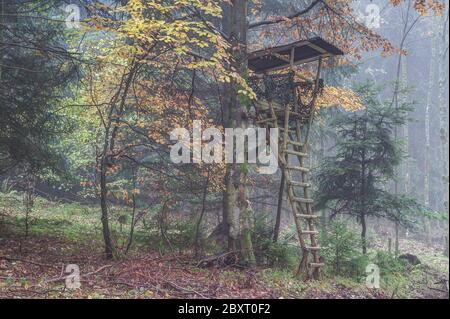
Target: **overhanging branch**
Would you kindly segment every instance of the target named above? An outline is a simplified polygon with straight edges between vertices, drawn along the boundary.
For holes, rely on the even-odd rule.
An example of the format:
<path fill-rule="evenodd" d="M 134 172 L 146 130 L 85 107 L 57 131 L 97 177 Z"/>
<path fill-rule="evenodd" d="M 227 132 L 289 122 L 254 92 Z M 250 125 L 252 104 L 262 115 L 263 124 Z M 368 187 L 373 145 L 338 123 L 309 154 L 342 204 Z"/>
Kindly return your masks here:
<path fill-rule="evenodd" d="M 289 16 L 285 17 L 281 17 L 271 20 L 266 20 L 249 24 L 248 29 L 250 29 L 258 27 L 267 25 L 276 24 L 287 20 L 291 20 L 307 13 L 310 11 L 320 3 L 322 3 L 322 0 L 315 0 L 306 8 Z"/>

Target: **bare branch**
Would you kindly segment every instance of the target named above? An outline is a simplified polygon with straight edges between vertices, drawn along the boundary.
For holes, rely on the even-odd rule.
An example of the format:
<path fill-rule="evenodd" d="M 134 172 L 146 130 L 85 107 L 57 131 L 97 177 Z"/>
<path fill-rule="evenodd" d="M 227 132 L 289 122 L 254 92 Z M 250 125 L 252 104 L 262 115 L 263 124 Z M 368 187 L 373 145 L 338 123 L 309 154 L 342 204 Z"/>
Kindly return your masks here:
<path fill-rule="evenodd" d="M 249 24 L 248 29 L 250 29 L 266 25 L 276 24 L 287 20 L 291 20 L 307 13 L 313 9 L 317 4 L 322 3 L 322 0 L 315 0 L 306 8 L 305 9 L 295 13 L 295 14 L 285 17 L 281 17 L 271 20 L 266 20 Z"/>

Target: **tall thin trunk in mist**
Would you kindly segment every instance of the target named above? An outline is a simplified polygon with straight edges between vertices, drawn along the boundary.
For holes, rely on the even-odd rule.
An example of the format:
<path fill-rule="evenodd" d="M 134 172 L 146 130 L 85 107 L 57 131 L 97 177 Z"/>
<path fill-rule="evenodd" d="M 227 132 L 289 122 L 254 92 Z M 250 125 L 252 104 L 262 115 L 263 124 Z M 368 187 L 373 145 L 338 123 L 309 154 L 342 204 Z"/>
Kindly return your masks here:
<path fill-rule="evenodd" d="M 430 142 L 430 112 L 432 107 L 433 99 L 433 91 L 435 79 L 435 73 L 436 47 L 437 45 L 436 36 L 433 35 L 431 49 L 431 55 L 429 73 L 428 85 L 426 102 L 425 109 L 425 143 L 424 166 L 424 204 L 426 208 L 430 208 L 430 153 L 431 149 Z M 426 219 L 425 224 L 426 239 L 427 243 L 431 243 L 431 236 L 430 221 Z"/>
<path fill-rule="evenodd" d="M 439 88 L 439 92 L 438 96 L 439 100 L 439 115 L 441 151 L 441 163 L 442 171 L 441 175 L 443 186 L 443 205 L 448 217 L 449 213 L 449 163 L 448 159 L 449 153 L 448 131 L 447 127 L 449 118 L 448 109 L 448 101 L 446 100 L 446 96 L 448 81 L 448 75 L 447 68 L 448 64 L 447 56 L 449 47 L 448 28 L 448 21 L 449 14 L 448 7 L 449 3 L 446 1 L 447 14 L 440 19 L 441 21 L 439 39 L 440 46 L 439 53 L 439 78 L 438 82 Z"/>
<path fill-rule="evenodd" d="M 433 37 L 432 41 L 431 50 L 431 55 L 429 73 L 427 95 L 425 109 L 425 143 L 424 166 L 424 203 L 427 208 L 430 204 L 430 145 L 430 112 L 432 107 L 433 99 L 432 100 L 435 78 L 434 74 L 435 69 L 436 51 L 436 37 Z"/>
<path fill-rule="evenodd" d="M 402 172 L 404 180 L 404 191 L 407 195 L 411 190 L 411 182 L 410 165 L 409 158 L 407 157 L 402 166 Z M 406 55 L 401 61 L 401 81 L 407 88 L 408 84 L 407 61 Z M 409 121 L 402 128 L 402 135 L 405 143 L 405 147 L 406 155 L 409 156 L 410 152 L 409 151 Z M 406 103 L 407 96 L 404 95 L 401 102 Z"/>

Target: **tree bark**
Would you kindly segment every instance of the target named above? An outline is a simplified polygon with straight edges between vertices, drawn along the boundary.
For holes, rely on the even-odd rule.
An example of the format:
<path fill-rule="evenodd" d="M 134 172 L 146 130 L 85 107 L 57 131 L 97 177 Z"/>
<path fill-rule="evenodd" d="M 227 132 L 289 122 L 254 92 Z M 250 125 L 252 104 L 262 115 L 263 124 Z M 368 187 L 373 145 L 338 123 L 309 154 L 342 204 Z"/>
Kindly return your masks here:
<path fill-rule="evenodd" d="M 409 122 L 402 126 L 402 135 L 405 145 L 406 158 L 402 166 L 402 177 L 404 181 L 404 193 L 407 194 L 411 191 L 411 177 L 410 170 L 409 153 L 410 155 L 409 148 Z M 405 87 L 408 87 L 407 61 L 406 56 L 401 59 L 401 76 L 402 82 Z M 407 102 L 407 95 L 405 94 L 402 99 L 402 102 L 405 103 Z"/>
<path fill-rule="evenodd" d="M 444 256 L 449 257 L 449 239 L 447 234 L 445 237 L 444 235 L 444 249 L 443 254 Z"/>
<path fill-rule="evenodd" d="M 110 235 L 109 220 L 107 202 L 107 179 L 106 174 L 107 166 L 105 157 L 101 158 L 100 173 L 100 196 L 101 216 L 102 228 L 104 243 L 104 250 L 106 259 L 112 259 L 114 254 L 113 251 L 114 251 Z"/>
<path fill-rule="evenodd" d="M 240 257 L 242 263 L 252 265 L 254 262 L 251 257 L 253 250 L 249 228 L 250 226 L 248 209 L 249 203 L 246 189 L 248 176 L 248 163 L 238 164 L 234 163 L 232 164 L 227 164 L 225 180 L 226 187 L 224 197 L 224 210 L 228 224 L 228 250 L 235 250 L 237 245 L 240 244 Z M 231 44 L 231 54 L 233 58 L 230 64 L 230 69 L 236 70 L 243 78 L 247 73 L 247 0 L 234 0 L 229 8 L 225 9 L 224 24 L 224 29 L 228 31 Z M 224 122 L 227 128 L 241 128 L 245 129 L 247 127 L 246 118 L 247 106 L 244 99 L 238 99 L 238 84 L 233 79 L 230 83 L 225 85 Z"/>
<path fill-rule="evenodd" d="M 252 267 L 256 265 L 256 261 L 253 249 L 253 246 L 251 236 L 251 221 L 252 209 L 249 202 L 247 194 L 247 190 L 245 184 L 241 184 L 239 190 L 239 195 L 238 204 L 239 208 L 240 236 L 240 252 L 241 263 L 247 266 Z"/>
<path fill-rule="evenodd" d="M 427 96 L 425 110 L 425 149 L 424 172 L 424 204 L 426 208 L 430 208 L 430 153 L 431 149 L 430 136 L 430 114 L 433 101 L 432 97 L 435 79 L 435 70 L 436 48 L 436 36 L 433 36 L 432 40 L 431 55 L 429 74 Z M 425 219 L 425 226 L 426 240 L 428 244 L 431 242 L 431 228 L 429 219 Z"/>
<path fill-rule="evenodd" d="M 30 215 L 31 215 L 33 209 L 35 192 L 36 177 L 34 173 L 30 171 L 28 171 L 27 173 L 26 171 L 25 184 L 24 200 L 25 210 L 25 238 L 28 238 L 29 234 Z"/>
<path fill-rule="evenodd" d="M 449 151 L 448 124 L 449 119 L 448 108 L 449 110 L 448 100 L 446 100 L 446 94 L 448 87 L 448 59 L 449 39 L 448 35 L 449 9 L 449 1 L 446 1 L 447 14 L 441 18 L 440 34 L 439 71 L 439 78 L 438 82 L 439 86 L 439 122 L 441 150 L 441 167 L 442 173 L 441 173 L 443 192 L 442 205 L 448 217 L 449 215 Z M 447 224 L 447 230 L 448 228 L 448 222 Z"/>
<path fill-rule="evenodd" d="M 361 213 L 361 234 L 362 248 L 362 252 L 365 256 L 367 253 L 367 249 L 366 234 L 367 232 L 366 217 L 364 212 L 362 215 Z"/>
<path fill-rule="evenodd" d="M 3 39 L 4 21 L 5 7 L 4 0 L 0 0 L 0 43 L 3 43 Z M 3 62 L 2 64 L 3 54 L 0 54 L 0 82 L 1 84 L 2 76 L 2 70 Z"/>
<path fill-rule="evenodd" d="M 362 230 L 361 231 L 362 251 L 364 255 L 367 253 L 367 249 L 366 234 L 367 230 L 366 217 L 365 207 L 366 195 L 366 154 L 365 150 L 362 151 L 361 160 L 361 205 L 360 209 L 361 209 L 360 213 L 361 225 Z M 367 127 L 367 123 L 364 123 L 364 138 L 366 135 Z"/>
<path fill-rule="evenodd" d="M 206 200 L 208 192 L 209 183 L 210 175 L 210 171 L 208 168 L 207 176 L 204 187 L 203 191 L 202 202 L 202 207 L 200 215 L 196 225 L 196 229 L 195 240 L 194 251 L 196 260 L 199 256 L 199 248 L 200 230 L 201 222 L 202 222 L 206 207 Z"/>
<path fill-rule="evenodd" d="M 137 168 L 133 167 L 132 171 L 133 181 L 132 202 L 132 217 L 130 226 L 130 230 L 128 242 L 125 252 L 126 253 L 128 253 L 129 249 L 130 249 L 133 242 L 134 234 L 135 223 L 136 213 L 136 196 L 135 192 L 136 186 L 137 172 L 138 174 Z"/>
<path fill-rule="evenodd" d="M 236 231 L 236 227 L 234 218 L 235 202 L 236 194 L 233 183 L 232 178 L 232 164 L 227 164 L 225 176 L 225 191 L 223 195 L 223 206 L 224 216 L 223 220 L 224 224 L 224 232 L 226 233 L 227 241 L 227 245 L 228 251 L 237 251 L 236 238 L 237 236 Z"/>
<path fill-rule="evenodd" d="M 399 254 L 399 224 L 397 220 L 395 223 L 395 256 L 398 256 Z"/>

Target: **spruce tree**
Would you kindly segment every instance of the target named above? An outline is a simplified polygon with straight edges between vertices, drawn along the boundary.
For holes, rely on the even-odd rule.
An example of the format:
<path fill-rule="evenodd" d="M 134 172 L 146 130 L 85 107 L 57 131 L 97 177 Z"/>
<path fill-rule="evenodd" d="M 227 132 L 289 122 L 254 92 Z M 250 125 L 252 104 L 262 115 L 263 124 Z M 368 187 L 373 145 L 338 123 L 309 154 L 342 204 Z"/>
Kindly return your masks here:
<path fill-rule="evenodd" d="M 347 112 L 338 114 L 332 124 L 332 128 L 336 131 L 337 137 L 335 147 L 335 155 L 325 158 L 316 177 L 318 188 L 316 195 L 318 209 L 331 209 L 331 218 L 339 214 L 347 214 L 355 217 L 361 226 L 362 252 L 367 253 L 367 217 L 372 216 L 384 217 L 404 225 L 410 222 L 410 214 L 417 206 L 416 201 L 404 195 L 391 194 L 384 186 L 394 179 L 394 168 L 400 164 L 404 157 L 401 146 L 401 141 L 395 140 L 393 132 L 395 128 L 405 124 L 411 105 L 404 103 L 395 108 L 388 102 L 380 102 L 378 97 L 380 88 L 375 87 L 373 83 L 368 82 L 356 88 L 364 107 L 361 111 L 353 112 Z"/>

